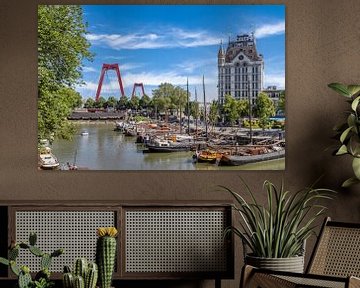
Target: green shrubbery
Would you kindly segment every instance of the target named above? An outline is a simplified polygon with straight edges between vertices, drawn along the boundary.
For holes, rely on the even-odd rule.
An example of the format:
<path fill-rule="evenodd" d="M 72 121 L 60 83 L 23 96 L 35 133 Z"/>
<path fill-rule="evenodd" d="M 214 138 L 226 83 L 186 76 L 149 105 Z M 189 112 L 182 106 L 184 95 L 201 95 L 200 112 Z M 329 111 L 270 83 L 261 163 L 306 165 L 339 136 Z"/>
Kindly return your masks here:
<path fill-rule="evenodd" d="M 279 129 L 284 130 L 285 128 L 285 122 L 283 121 L 273 120 L 269 120 L 267 124 L 266 124 L 264 128 L 267 129 Z M 262 128 L 261 125 L 260 121 L 257 119 L 252 119 L 252 127 L 253 129 L 257 129 Z M 244 119 L 242 123 L 242 127 L 246 128 L 250 128 L 250 122 L 248 119 Z"/>

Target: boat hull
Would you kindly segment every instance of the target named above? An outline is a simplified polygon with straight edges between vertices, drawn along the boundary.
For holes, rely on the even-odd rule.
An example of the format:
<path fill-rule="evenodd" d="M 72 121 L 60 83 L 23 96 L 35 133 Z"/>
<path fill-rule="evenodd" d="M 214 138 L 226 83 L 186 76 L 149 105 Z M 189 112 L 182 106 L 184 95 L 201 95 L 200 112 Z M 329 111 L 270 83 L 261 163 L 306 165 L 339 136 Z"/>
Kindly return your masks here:
<path fill-rule="evenodd" d="M 197 162 L 202 163 L 216 163 L 218 159 L 220 160 L 222 156 L 222 153 L 219 153 L 205 150 L 200 152 L 197 157 Z"/>
<path fill-rule="evenodd" d="M 174 146 L 162 147 L 150 145 L 147 145 L 147 150 L 144 150 L 145 153 L 163 153 L 178 152 L 189 151 L 191 150 L 191 146 Z"/>
<path fill-rule="evenodd" d="M 260 162 L 265 161 L 282 158 L 285 157 L 285 150 L 278 150 L 280 151 L 276 151 L 258 155 L 239 156 L 237 155 L 223 155 L 220 161 L 219 165 L 228 166 L 238 166 L 246 164 Z"/>

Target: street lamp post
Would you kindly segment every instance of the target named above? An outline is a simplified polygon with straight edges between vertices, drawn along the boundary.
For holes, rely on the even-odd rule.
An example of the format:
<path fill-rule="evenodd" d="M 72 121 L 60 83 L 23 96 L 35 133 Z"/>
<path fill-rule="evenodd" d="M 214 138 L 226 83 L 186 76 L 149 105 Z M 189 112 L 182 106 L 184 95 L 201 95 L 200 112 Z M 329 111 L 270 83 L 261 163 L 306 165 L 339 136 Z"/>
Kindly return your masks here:
<path fill-rule="evenodd" d="M 187 116 L 188 120 L 187 118 L 188 122 L 187 120 L 188 128 L 188 135 L 190 135 L 190 116 L 189 101 L 189 93 L 188 78 L 187 79 L 187 94 L 186 92 L 187 100 Z"/>

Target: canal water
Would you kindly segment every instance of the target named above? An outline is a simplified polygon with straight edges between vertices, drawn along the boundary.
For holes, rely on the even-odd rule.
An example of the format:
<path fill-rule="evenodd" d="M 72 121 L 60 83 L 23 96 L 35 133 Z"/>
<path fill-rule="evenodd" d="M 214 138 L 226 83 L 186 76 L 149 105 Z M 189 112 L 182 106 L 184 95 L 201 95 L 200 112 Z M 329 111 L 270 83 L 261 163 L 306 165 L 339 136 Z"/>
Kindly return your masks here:
<path fill-rule="evenodd" d="M 283 170 L 285 167 L 285 159 L 281 159 L 246 165 L 229 167 L 212 164 L 202 163 L 193 163 L 192 156 L 194 152 L 156 153 L 143 153 L 143 146 L 140 144 L 135 144 L 135 137 L 130 137 L 126 136 L 120 132 L 113 130 L 115 126 L 113 122 L 99 122 L 75 123 L 77 131 L 72 140 L 55 140 L 51 147 L 53 152 L 58 159 L 62 168 L 66 167 L 66 163 L 75 163 L 80 169 L 101 170 L 261 170 Z M 88 135 L 80 135 L 84 131 L 88 132 Z"/>

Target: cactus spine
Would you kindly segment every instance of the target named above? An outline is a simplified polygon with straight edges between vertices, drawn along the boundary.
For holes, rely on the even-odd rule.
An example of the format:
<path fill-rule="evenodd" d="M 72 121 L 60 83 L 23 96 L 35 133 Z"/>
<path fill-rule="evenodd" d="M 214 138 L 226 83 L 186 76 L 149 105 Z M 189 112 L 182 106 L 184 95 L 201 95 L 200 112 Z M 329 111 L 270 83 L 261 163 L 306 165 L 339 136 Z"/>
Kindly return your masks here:
<path fill-rule="evenodd" d="M 74 278 L 74 286 L 72 287 L 77 288 L 85 288 L 84 280 L 82 276 L 76 275 Z"/>
<path fill-rule="evenodd" d="M 63 288 L 95 288 L 97 283 L 98 275 L 97 265 L 95 263 L 91 263 L 87 264 L 89 262 L 84 258 L 78 258 L 74 264 L 74 269 L 73 274 L 68 266 L 64 266 L 63 281 Z"/>
<path fill-rule="evenodd" d="M 96 259 L 99 271 L 99 283 L 100 288 L 110 288 L 111 286 L 112 276 L 114 269 L 116 254 L 116 238 L 117 232 L 116 228 L 112 227 L 108 227 L 106 228 L 98 228 L 97 233 L 99 237 L 97 240 L 96 255 Z"/>
<path fill-rule="evenodd" d="M 86 259 L 84 258 L 78 258 L 75 262 L 74 273 L 77 276 L 81 276 L 84 280 L 86 273 L 88 264 Z"/>
<path fill-rule="evenodd" d="M 96 286 L 97 281 L 98 277 L 98 267 L 96 263 L 89 263 L 87 273 L 86 271 L 85 284 L 85 288 L 95 288 Z"/>
<path fill-rule="evenodd" d="M 68 273 L 64 273 L 62 278 L 63 282 L 63 287 L 66 288 L 73 288 L 74 278 L 72 274 L 73 273 L 66 272 Z"/>

